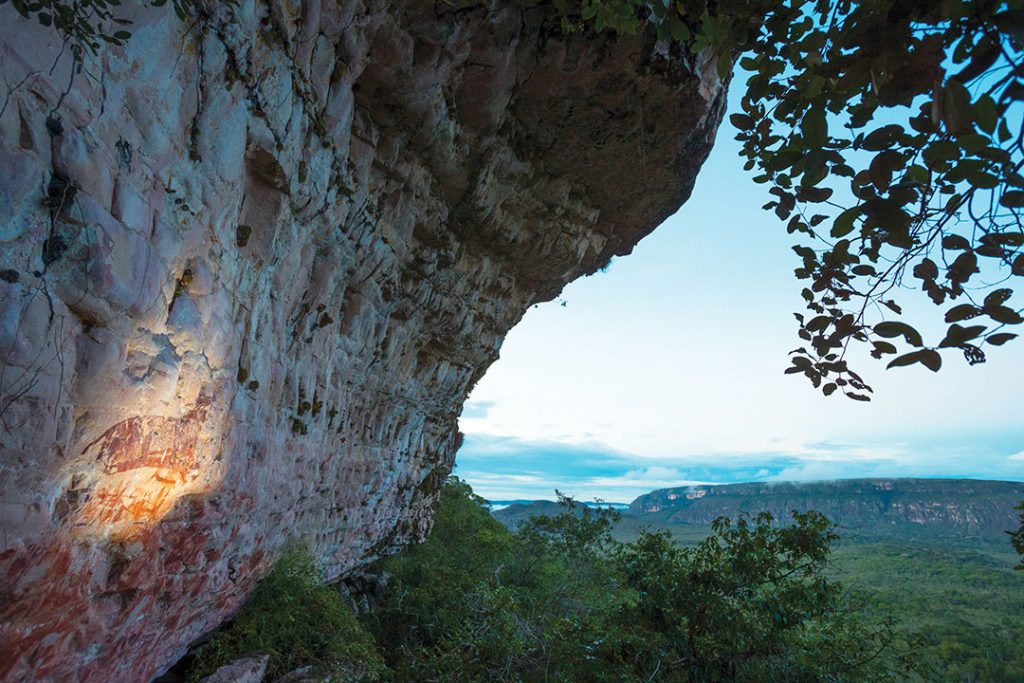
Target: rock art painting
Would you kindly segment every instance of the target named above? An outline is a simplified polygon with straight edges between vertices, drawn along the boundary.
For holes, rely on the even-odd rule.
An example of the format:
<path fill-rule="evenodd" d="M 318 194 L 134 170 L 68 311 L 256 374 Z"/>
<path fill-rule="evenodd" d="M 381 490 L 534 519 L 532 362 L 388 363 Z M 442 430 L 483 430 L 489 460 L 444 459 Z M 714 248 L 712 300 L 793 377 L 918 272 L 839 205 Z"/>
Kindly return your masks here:
<path fill-rule="evenodd" d="M 687 198 L 722 117 L 726 89 L 685 56 L 670 55 L 649 36 L 614 39 L 563 34 L 550 4 L 489 0 L 461 8 L 442 2 L 243 0 L 236 4 L 204 2 L 196 24 L 139 1 L 118 6 L 133 35 L 123 46 L 106 45 L 76 74 L 55 30 L 21 19 L 8 2 L 0 10 L 0 498 L 0 680 L 11 681 L 139 682 L 149 680 L 175 663 L 194 641 L 230 617 L 286 542 L 304 542 L 334 579 L 423 536 L 459 443 L 458 418 L 468 391 L 498 356 L 504 336 L 531 305 L 556 297 L 566 283 L 627 252 Z"/>

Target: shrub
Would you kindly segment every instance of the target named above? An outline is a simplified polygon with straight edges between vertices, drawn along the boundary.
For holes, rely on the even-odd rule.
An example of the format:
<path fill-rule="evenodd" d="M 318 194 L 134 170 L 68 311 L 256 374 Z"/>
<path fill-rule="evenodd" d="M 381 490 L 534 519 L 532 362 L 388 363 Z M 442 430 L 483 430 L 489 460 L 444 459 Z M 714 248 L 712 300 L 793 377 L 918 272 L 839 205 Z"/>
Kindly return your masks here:
<path fill-rule="evenodd" d="M 850 614 L 841 587 L 826 576 L 830 546 L 837 539 L 830 522 L 817 513 L 797 514 L 790 526 L 780 526 L 767 516 L 716 521 L 712 535 L 693 549 L 678 546 L 668 533 L 645 533 L 634 543 L 620 544 L 611 536 L 614 514 L 584 507 L 561 495 L 562 514 L 535 516 L 513 533 L 500 526 L 466 484 L 452 478 L 442 493 L 434 531 L 426 543 L 383 561 L 380 568 L 393 574 L 382 608 L 367 619 L 395 681 L 586 681 L 594 683 L 652 680 L 673 682 L 736 681 L 879 681 L 906 678 L 899 639 L 887 625 L 873 626 Z"/>
<path fill-rule="evenodd" d="M 196 650 L 188 679 L 198 681 L 221 666 L 248 655 L 261 653 L 270 655 L 266 680 L 272 680 L 300 667 L 313 666 L 317 673 L 339 681 L 377 681 L 383 670 L 383 663 L 370 635 L 364 630 L 338 592 L 324 583 L 314 560 L 305 548 L 291 547 L 283 553 L 268 576 L 260 583 L 232 622 L 217 632 Z"/>

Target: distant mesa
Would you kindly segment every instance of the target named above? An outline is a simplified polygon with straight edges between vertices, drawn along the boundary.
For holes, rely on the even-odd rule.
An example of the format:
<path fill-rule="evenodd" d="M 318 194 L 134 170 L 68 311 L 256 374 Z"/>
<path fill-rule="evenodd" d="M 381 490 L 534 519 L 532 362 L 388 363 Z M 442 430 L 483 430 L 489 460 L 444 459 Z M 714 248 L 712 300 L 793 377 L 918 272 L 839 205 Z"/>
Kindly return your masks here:
<path fill-rule="evenodd" d="M 498 500 L 486 501 L 490 510 L 496 511 L 513 506 L 524 506 L 539 505 L 547 503 L 552 503 L 557 506 L 557 503 L 547 500 L 537 500 L 518 499 L 514 500 Z M 621 511 L 627 511 L 630 507 L 630 503 L 597 501 L 578 501 L 582 504 L 592 508 L 598 508 L 613 509 Z"/>
<path fill-rule="evenodd" d="M 881 478 L 839 480 L 820 482 L 770 482 L 715 485 L 696 485 L 656 490 L 638 497 L 631 504 L 609 504 L 631 518 L 658 526 L 708 526 L 718 517 L 736 518 L 743 513 L 754 515 L 765 511 L 784 523 L 790 521 L 792 511 L 817 510 L 836 523 L 840 533 L 869 534 L 951 532 L 990 537 L 1004 537 L 1006 530 L 1018 527 L 1017 513 L 1014 509 L 1024 497 L 1024 483 L 964 479 Z M 535 514 L 556 514 L 559 505 L 552 501 L 493 501 L 492 509 L 499 520 L 513 528 Z"/>

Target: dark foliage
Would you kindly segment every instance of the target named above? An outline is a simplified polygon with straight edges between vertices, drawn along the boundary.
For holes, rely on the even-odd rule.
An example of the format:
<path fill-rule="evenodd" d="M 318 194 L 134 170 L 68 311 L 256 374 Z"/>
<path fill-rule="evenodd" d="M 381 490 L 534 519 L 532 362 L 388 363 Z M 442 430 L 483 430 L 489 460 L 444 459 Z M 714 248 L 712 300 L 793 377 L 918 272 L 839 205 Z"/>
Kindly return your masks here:
<path fill-rule="evenodd" d="M 1024 0 L 872 0 L 688 0 L 670 3 L 652 0 L 557 0 L 567 31 L 583 27 L 629 34 L 650 26 L 663 39 L 673 41 L 682 53 L 712 59 L 721 78 L 728 78 L 737 56 L 746 78 L 741 111 L 730 116 L 754 180 L 770 186 L 767 205 L 797 238 L 798 278 L 807 282 L 801 293 L 811 314 L 797 314 L 800 338 L 807 344 L 793 351 L 789 373 L 804 375 L 827 396 L 838 392 L 856 400 L 868 400 L 872 389 L 849 365 L 847 356 L 854 342 L 865 344 L 875 358 L 891 357 L 889 368 L 919 364 L 938 372 L 946 352 L 960 352 L 970 365 L 985 361 L 987 351 L 1017 337 L 1012 328 L 1024 321 L 1007 282 L 1024 274 L 1024 174 L 1024 129 L 1020 126 L 1024 96 Z M 944 310 L 944 331 L 930 340 L 906 320 L 896 297 L 902 289 L 917 289 Z"/>
<path fill-rule="evenodd" d="M 769 516 L 717 521 L 712 535 L 691 549 L 677 546 L 666 532 L 644 533 L 633 543 L 619 543 L 610 536 L 615 513 L 585 508 L 564 497 L 562 514 L 534 517 L 513 534 L 497 523 L 465 484 L 453 479 L 445 490 L 429 542 L 383 562 L 382 568 L 394 574 L 384 605 L 368 622 L 396 681 L 581 681 L 884 680 L 905 675 L 907 663 L 893 654 L 903 646 L 889 624 L 870 627 L 843 607 L 842 588 L 825 575 L 831 543 L 836 539 L 829 522 L 817 513 L 798 514 L 790 526 L 778 527 Z"/>
<path fill-rule="evenodd" d="M 341 680 L 376 681 L 384 668 L 372 638 L 361 626 L 347 604 L 341 598 L 337 590 L 323 583 L 317 566 L 308 553 L 300 548 L 292 548 L 284 553 L 268 576 L 260 583 L 232 622 L 214 634 L 195 651 L 188 678 L 197 681 L 224 665 L 251 654 L 266 654 L 270 656 L 266 678 L 270 681 L 301 667 L 311 666 L 317 673 Z"/>
<path fill-rule="evenodd" d="M 1016 509 L 1020 511 L 1020 526 L 1017 530 L 1009 532 L 1011 537 L 1012 544 L 1017 553 L 1021 555 L 1022 559 L 1021 563 L 1015 568 L 1019 570 L 1024 570 L 1024 501 Z"/>

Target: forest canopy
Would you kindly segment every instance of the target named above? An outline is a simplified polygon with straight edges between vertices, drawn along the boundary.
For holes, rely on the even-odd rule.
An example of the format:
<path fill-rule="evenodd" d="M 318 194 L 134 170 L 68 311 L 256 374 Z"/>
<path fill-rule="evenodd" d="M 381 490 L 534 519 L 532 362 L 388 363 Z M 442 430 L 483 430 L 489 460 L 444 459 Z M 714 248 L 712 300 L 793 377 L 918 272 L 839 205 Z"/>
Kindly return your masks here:
<path fill-rule="evenodd" d="M 790 525 L 780 525 L 768 515 L 716 521 L 712 535 L 692 548 L 676 544 L 668 532 L 644 532 L 633 543 L 618 542 L 611 534 L 615 513 L 586 507 L 562 496 L 560 514 L 535 517 L 512 533 L 499 523 L 466 483 L 454 478 L 444 486 L 429 541 L 382 561 L 370 571 L 391 577 L 378 604 L 362 614 L 362 628 L 309 572 L 309 563 L 287 555 L 232 623 L 196 650 L 190 675 L 193 681 L 240 656 L 256 651 L 269 652 L 274 675 L 306 663 L 344 680 L 459 681 L 859 681 L 903 680 L 916 663 L 914 642 L 887 620 L 865 620 L 841 585 L 826 573 L 835 536 L 833 524 L 816 512 L 798 513 Z"/>

